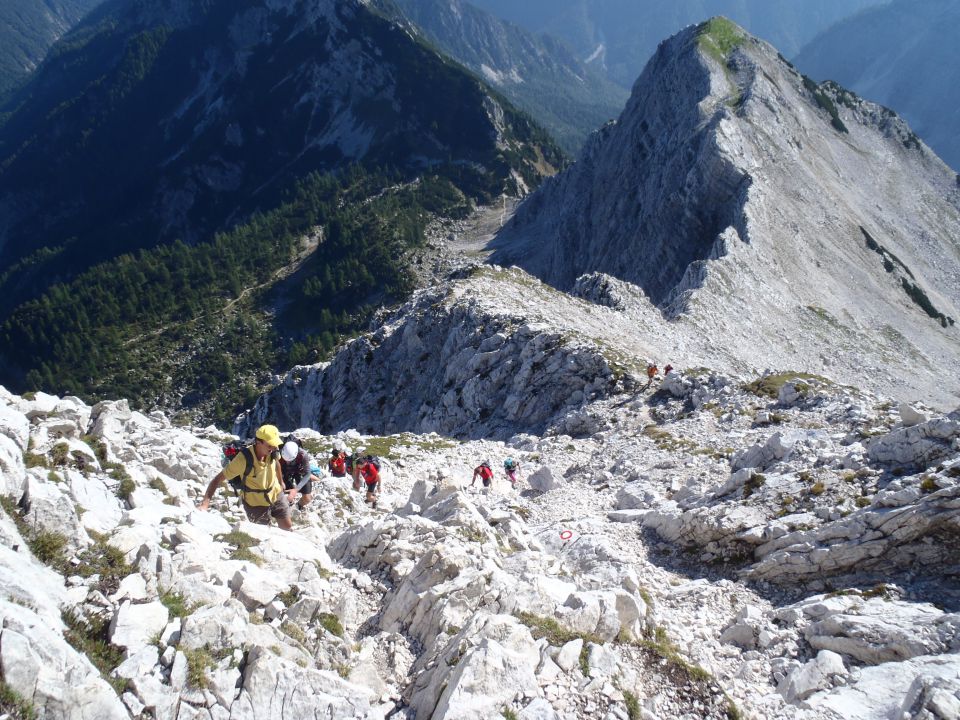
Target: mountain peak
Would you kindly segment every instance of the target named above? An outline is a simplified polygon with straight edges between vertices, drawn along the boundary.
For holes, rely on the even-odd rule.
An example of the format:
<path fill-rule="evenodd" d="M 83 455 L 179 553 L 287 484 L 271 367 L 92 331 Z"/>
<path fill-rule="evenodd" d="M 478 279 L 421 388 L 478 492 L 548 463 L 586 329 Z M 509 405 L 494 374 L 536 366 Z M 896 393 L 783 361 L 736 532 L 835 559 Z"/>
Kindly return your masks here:
<path fill-rule="evenodd" d="M 589 141 L 579 161 L 528 199 L 494 241 L 493 263 L 519 265 L 552 285 L 569 290 L 583 273 L 602 272 L 638 285 L 665 316 L 697 328 L 734 367 L 760 369 L 797 354 L 818 371 L 837 373 L 845 381 L 859 383 L 865 365 L 884 369 L 933 400 L 943 401 L 945 367 L 960 368 L 960 340 L 954 323 L 960 307 L 958 248 L 960 201 L 954 174 L 890 111 L 863 100 L 833 83 L 818 84 L 804 77 L 770 46 L 722 17 L 686 29 L 662 43 L 634 85 L 632 95 L 619 120 Z"/>

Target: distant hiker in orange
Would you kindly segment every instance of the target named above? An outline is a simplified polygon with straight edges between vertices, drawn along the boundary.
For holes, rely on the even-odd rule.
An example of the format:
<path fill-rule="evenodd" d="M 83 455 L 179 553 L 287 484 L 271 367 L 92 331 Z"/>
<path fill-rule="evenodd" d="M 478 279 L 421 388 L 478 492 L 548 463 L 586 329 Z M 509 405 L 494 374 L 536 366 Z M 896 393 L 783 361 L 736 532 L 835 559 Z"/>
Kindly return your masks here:
<path fill-rule="evenodd" d="M 218 487 L 227 479 L 240 478 L 240 492 L 244 509 L 251 523 L 269 525 L 271 516 L 276 520 L 279 527 L 285 530 L 291 530 L 292 526 L 290 508 L 287 496 L 283 491 L 282 472 L 280 467 L 278 450 L 282 443 L 278 429 L 273 425 L 262 425 L 256 432 L 256 438 L 253 444 L 242 449 L 210 482 L 198 507 L 202 511 L 206 511 Z"/>
<path fill-rule="evenodd" d="M 657 375 L 658 369 L 656 365 L 652 363 L 648 363 L 647 369 L 648 383 L 648 387 Z"/>

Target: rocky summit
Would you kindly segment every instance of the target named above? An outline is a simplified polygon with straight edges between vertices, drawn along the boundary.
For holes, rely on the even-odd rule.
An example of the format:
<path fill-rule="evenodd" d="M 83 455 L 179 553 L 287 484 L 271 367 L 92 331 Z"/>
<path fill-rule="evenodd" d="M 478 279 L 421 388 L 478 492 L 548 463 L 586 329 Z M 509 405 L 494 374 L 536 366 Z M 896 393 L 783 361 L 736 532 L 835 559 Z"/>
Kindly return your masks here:
<path fill-rule="evenodd" d="M 0 521 L 0 666 L 4 687 L 0 712 L 33 712 L 40 718 L 274 719 L 327 718 L 719 719 L 736 718 L 948 720 L 960 710 L 960 572 L 956 563 L 960 506 L 960 411 L 944 416 L 921 404 L 903 404 L 808 376 L 767 376 L 754 382 L 705 370 L 672 372 L 646 385 L 605 374 L 601 355 L 518 340 L 531 330 L 520 330 L 487 352 L 514 359 L 518 373 L 534 347 L 555 376 L 594 401 L 550 417 L 551 397 L 489 413 L 485 422 L 465 418 L 461 427 L 499 433 L 503 439 L 454 440 L 425 430 L 435 416 L 424 411 L 423 432 L 373 436 L 352 429 L 328 435 L 304 428 L 295 431 L 322 466 L 335 443 L 380 457 L 383 485 L 377 508 L 369 507 L 346 479 L 320 472 L 312 503 L 295 514 L 293 532 L 248 523 L 233 493 L 221 491 L 207 513 L 195 507 L 209 480 L 221 467 L 221 445 L 230 438 L 215 430 L 174 426 L 163 414 L 132 412 L 124 400 L 88 405 L 73 397 L 0 395 L 0 462 L 3 482 Z M 545 432 L 505 435 L 504 417 L 512 412 Z M 486 460 L 497 470 L 490 489 L 471 483 L 473 467 Z M 521 464 L 516 487 L 499 467 L 508 456 Z M 532 395 L 547 394 L 527 376 Z"/>
<path fill-rule="evenodd" d="M 949 410 L 958 400 L 960 369 L 960 188 L 955 174 L 926 147 L 896 115 L 829 82 L 819 85 L 802 76 L 771 47 L 721 18 L 689 28 L 661 44 L 633 88 L 632 96 L 619 120 L 595 133 L 575 165 L 543 186 L 496 237 L 494 262 L 517 265 L 560 289 L 571 289 L 583 273 L 601 272 L 639 286 L 669 324 L 688 328 L 714 357 L 709 367 L 739 370 L 782 367 L 782 358 L 790 357 L 795 366 L 908 399 L 920 396 Z"/>

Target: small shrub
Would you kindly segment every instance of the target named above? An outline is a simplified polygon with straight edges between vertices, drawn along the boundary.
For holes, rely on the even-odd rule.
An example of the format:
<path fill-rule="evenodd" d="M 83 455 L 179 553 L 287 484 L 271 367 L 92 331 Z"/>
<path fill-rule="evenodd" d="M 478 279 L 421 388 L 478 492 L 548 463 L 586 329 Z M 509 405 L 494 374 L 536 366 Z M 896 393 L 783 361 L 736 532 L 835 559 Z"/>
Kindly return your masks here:
<path fill-rule="evenodd" d="M 518 720 L 517 714 L 510 708 L 505 707 L 501 711 L 501 715 L 507 720 Z"/>
<path fill-rule="evenodd" d="M 779 374 L 766 375 L 742 386 L 742 389 L 759 397 L 777 399 L 780 391 L 784 384 L 792 380 L 813 380 L 823 383 L 828 383 L 826 379 L 820 376 L 801 372 L 788 372 Z M 802 392 L 804 385 L 809 392 L 810 386 L 805 383 L 799 383 L 796 388 Z"/>
<path fill-rule="evenodd" d="M 45 564 L 57 568 L 63 568 L 67 563 L 63 553 L 67 545 L 67 538 L 60 533 L 44 530 L 32 533 L 32 537 L 27 538 L 28 545 L 36 558 Z"/>
<path fill-rule="evenodd" d="M 159 598 L 161 602 L 168 610 L 171 617 L 182 618 L 192 614 L 199 606 L 199 604 L 188 604 L 182 594 L 176 593 L 162 593 Z"/>
<path fill-rule="evenodd" d="M 47 476 L 47 480 L 52 483 L 59 483 L 63 481 L 63 479 L 59 474 L 52 470 L 50 470 Z"/>
<path fill-rule="evenodd" d="M 258 565 L 262 564 L 262 558 L 251 552 L 250 548 L 259 544 L 258 540 L 248 534 L 241 531 L 234 530 L 229 533 L 216 536 L 216 539 L 236 547 L 231 553 L 229 558 L 234 559 L 248 561 Z"/>
<path fill-rule="evenodd" d="M 563 626 L 556 619 L 525 612 L 521 612 L 516 615 L 522 623 L 528 626 L 534 639 L 546 638 L 550 644 L 556 647 L 560 647 L 569 642 L 576 639 L 583 639 L 585 643 L 592 642 L 599 644 L 603 643 L 602 638 L 590 633 L 582 633 L 571 630 Z"/>
<path fill-rule="evenodd" d="M 868 507 L 871 503 L 871 499 L 864 496 L 860 496 L 855 499 L 855 503 L 858 508 Z"/>
<path fill-rule="evenodd" d="M 306 638 L 304 631 L 297 625 L 290 621 L 284 621 L 281 625 L 280 630 L 294 640 L 302 644 L 305 642 Z"/>
<path fill-rule="evenodd" d="M 757 473 L 752 473 L 750 477 L 743 486 L 743 497 L 746 498 L 750 497 L 754 492 L 765 484 L 766 480 L 764 475 Z"/>
<path fill-rule="evenodd" d="M 127 563 L 123 552 L 107 543 L 107 536 L 88 530 L 88 533 L 95 542 L 81 552 L 78 557 L 79 563 L 70 571 L 85 578 L 98 575 L 97 589 L 105 595 L 110 595 L 116 592 L 122 579 L 136 570 Z"/>
<path fill-rule="evenodd" d="M 926 475 L 921 479 L 920 488 L 923 493 L 931 493 L 937 491 L 939 488 L 934 477 L 930 475 Z"/>
<path fill-rule="evenodd" d="M 851 470 L 847 470 L 842 473 L 841 477 L 844 481 L 849 482 L 853 482 L 858 478 L 855 472 Z"/>
<path fill-rule="evenodd" d="M 118 483 L 116 493 L 119 498 L 125 501 L 129 501 L 130 497 L 136 488 L 136 485 L 123 466 L 118 464 L 115 464 L 110 467 L 108 474 L 112 479 Z"/>
<path fill-rule="evenodd" d="M 208 646 L 195 649 L 185 649 L 183 650 L 187 663 L 187 682 L 189 686 L 198 689 L 206 689 L 209 683 L 207 678 L 206 671 L 213 668 L 215 664 L 214 658 L 211 654 Z"/>
<path fill-rule="evenodd" d="M 64 636 L 68 643 L 87 657 L 113 687 L 119 696 L 126 687 L 127 679 L 110 677 L 110 672 L 124 660 L 123 650 L 109 642 L 109 622 L 103 618 L 90 618 L 82 619 L 69 612 L 64 612 L 60 615 L 67 629 Z"/>
<path fill-rule="evenodd" d="M 34 706 L 6 684 L 7 683 L 0 679 L 0 716 L 9 717 L 10 720 L 36 720 L 37 715 Z"/>
<path fill-rule="evenodd" d="M 641 720 L 642 716 L 640 703 L 636 695 L 629 691 L 623 690 L 622 692 L 629 720 Z"/>
<path fill-rule="evenodd" d="M 529 508 L 518 506 L 510 506 L 510 509 L 516 513 L 520 518 L 526 522 L 531 518 L 532 514 Z"/>
<path fill-rule="evenodd" d="M 280 593 L 276 596 L 276 599 L 282 602 L 287 607 L 291 606 L 300 598 L 300 588 L 293 586 L 287 590 Z"/>
<path fill-rule="evenodd" d="M 67 464 L 67 460 L 69 456 L 69 445 L 65 442 L 59 442 L 54 445 L 50 452 L 51 462 L 56 466 L 63 466 Z"/>
<path fill-rule="evenodd" d="M 107 463 L 107 448 L 104 442 L 100 439 L 92 435 L 84 435 L 81 439 L 92 449 L 97 460 L 103 465 Z"/>
<path fill-rule="evenodd" d="M 578 661 L 581 672 L 584 677 L 589 677 L 589 643 L 584 642 L 580 651 Z"/>
<path fill-rule="evenodd" d="M 319 614 L 317 617 L 317 621 L 319 625 L 332 634 L 338 637 L 343 637 L 344 631 L 341 623 L 338 617 L 331 613 L 325 612 Z"/>
<path fill-rule="evenodd" d="M 23 456 L 25 468 L 43 467 L 45 468 L 49 466 L 46 458 L 42 455 L 27 451 Z"/>
<path fill-rule="evenodd" d="M 822 481 L 817 481 L 810 489 L 810 494 L 815 496 L 819 496 L 825 492 L 826 488 Z"/>

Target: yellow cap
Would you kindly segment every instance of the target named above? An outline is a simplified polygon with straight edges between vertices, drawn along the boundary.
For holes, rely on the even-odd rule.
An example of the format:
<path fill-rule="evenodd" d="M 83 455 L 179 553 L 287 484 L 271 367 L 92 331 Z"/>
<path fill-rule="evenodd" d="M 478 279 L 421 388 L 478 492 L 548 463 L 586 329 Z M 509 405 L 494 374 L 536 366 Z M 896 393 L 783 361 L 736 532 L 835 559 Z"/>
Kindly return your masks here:
<path fill-rule="evenodd" d="M 279 447 L 282 443 L 279 431 L 277 427 L 269 424 L 261 425 L 256 432 L 256 438 L 265 442 L 275 448 Z"/>

